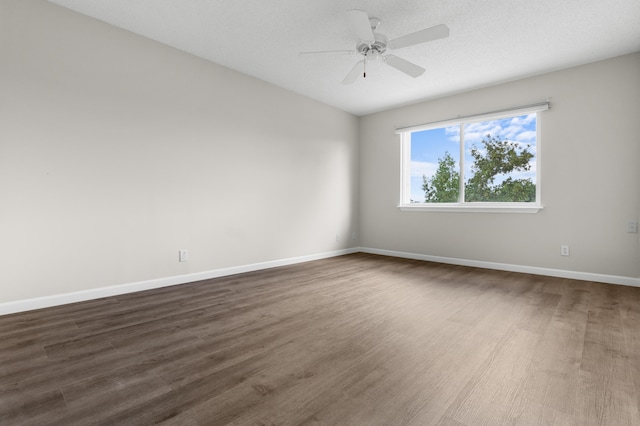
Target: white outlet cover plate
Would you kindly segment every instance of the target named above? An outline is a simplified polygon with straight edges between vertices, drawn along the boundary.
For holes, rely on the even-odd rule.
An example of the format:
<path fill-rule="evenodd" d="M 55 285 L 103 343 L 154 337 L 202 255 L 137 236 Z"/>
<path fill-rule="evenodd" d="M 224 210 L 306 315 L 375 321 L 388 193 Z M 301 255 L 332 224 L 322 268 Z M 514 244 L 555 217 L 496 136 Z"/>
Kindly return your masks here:
<path fill-rule="evenodd" d="M 180 262 L 184 262 L 188 260 L 188 251 L 186 250 L 179 250 L 179 260 Z"/>

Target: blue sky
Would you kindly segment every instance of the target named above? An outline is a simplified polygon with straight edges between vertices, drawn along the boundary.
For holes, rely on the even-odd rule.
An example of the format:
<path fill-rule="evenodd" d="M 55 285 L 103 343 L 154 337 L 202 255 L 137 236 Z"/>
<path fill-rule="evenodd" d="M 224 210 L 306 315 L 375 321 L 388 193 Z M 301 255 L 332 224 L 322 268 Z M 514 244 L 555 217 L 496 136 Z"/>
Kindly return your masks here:
<path fill-rule="evenodd" d="M 422 190 L 423 174 L 430 178 L 436 170 L 439 158 L 443 158 L 446 151 L 452 156 L 458 165 L 460 160 L 459 135 L 460 127 L 455 125 L 450 127 L 428 130 L 412 133 L 411 146 L 411 199 L 418 202 L 424 202 L 424 194 Z M 536 154 L 536 113 L 503 119 L 465 124 L 465 147 L 464 151 L 465 159 L 465 182 L 471 175 L 472 158 L 470 153 L 473 146 L 480 148 L 482 139 L 488 134 L 494 137 L 516 143 L 523 147 L 530 146 L 529 151 Z M 530 177 L 535 183 L 536 157 L 531 160 L 531 170 L 527 172 L 515 172 L 509 175 L 515 179 Z M 507 177 L 503 175 L 502 179 L 497 179 L 496 183 Z"/>

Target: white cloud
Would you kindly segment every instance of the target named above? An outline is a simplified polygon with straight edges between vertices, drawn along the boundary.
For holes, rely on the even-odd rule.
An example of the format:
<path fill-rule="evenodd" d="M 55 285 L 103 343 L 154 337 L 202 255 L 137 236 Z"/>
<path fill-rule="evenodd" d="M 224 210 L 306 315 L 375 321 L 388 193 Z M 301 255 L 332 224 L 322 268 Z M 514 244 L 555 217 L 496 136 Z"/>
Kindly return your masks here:
<path fill-rule="evenodd" d="M 537 115 L 536 113 L 531 113 L 533 114 L 528 114 L 523 121 L 526 126 L 536 119 Z"/>
<path fill-rule="evenodd" d="M 448 140 L 457 144 L 460 142 L 460 127 L 458 126 L 450 126 L 446 128 L 445 127 L 445 132 L 448 136 L 449 134 Z"/>
<path fill-rule="evenodd" d="M 416 161 L 411 161 L 411 177 L 420 177 L 421 179 L 423 175 L 428 177 L 433 175 L 436 171 L 438 166 L 436 163 Z"/>
<path fill-rule="evenodd" d="M 529 124 L 536 119 L 536 113 L 526 115 L 523 119 L 522 116 L 512 118 L 510 122 L 510 125 L 515 126 L 521 126 L 519 127 L 525 126 Z"/>
<path fill-rule="evenodd" d="M 467 124 L 465 127 L 465 133 L 464 135 L 466 143 L 474 143 L 479 142 L 489 134 L 495 136 L 503 131 L 498 122 L 494 120 L 494 121 L 474 123 Z"/>
<path fill-rule="evenodd" d="M 521 126 L 515 125 L 511 125 L 503 129 L 502 134 L 504 138 L 509 139 L 514 139 L 519 133 L 523 131 L 523 127 Z"/>
<path fill-rule="evenodd" d="M 516 137 L 514 138 L 518 141 L 535 141 L 536 137 L 536 132 L 534 131 L 524 131 L 519 133 L 518 133 Z"/>
<path fill-rule="evenodd" d="M 534 113 L 529 115 L 520 117 L 514 117 L 506 122 L 503 120 L 494 120 L 483 122 L 468 123 L 465 127 L 465 141 L 469 143 L 479 142 L 489 134 L 493 137 L 509 140 L 528 141 L 534 142 L 536 137 L 536 132 L 527 130 L 527 126 L 537 117 Z M 501 122 L 509 124 L 505 127 L 501 126 Z"/>

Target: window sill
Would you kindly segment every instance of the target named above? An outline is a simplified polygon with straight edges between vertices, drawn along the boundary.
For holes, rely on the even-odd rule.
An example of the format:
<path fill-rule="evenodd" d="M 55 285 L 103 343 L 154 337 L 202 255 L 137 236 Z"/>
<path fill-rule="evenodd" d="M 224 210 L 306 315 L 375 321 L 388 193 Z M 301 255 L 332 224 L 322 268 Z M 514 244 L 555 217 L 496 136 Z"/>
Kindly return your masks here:
<path fill-rule="evenodd" d="M 417 203 L 415 204 L 407 204 L 399 205 L 398 208 L 403 211 L 415 211 L 438 212 L 467 212 L 490 213 L 527 213 L 532 214 L 536 213 L 544 207 L 538 204 L 511 204 L 503 203 L 499 204 L 489 203 L 479 203 L 459 204 L 455 203 L 447 204 L 435 204 Z"/>

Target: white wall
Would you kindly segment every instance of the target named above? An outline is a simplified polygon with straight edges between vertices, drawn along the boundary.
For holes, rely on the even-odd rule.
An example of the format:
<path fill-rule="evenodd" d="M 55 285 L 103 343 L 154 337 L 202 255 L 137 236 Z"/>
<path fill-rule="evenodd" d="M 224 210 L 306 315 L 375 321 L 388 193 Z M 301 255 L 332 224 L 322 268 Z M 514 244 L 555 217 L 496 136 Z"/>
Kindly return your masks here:
<path fill-rule="evenodd" d="M 329 252 L 354 244 L 349 237 L 358 227 L 358 118 L 346 113 L 48 3 L 42 0 L 1 0 L 0 5 L 0 259 L 0 303 L 268 261 Z M 179 264 L 177 254 L 179 249 L 189 249 L 190 261 Z M 336 232 L 342 234 L 342 243 L 336 243 Z"/>
<path fill-rule="evenodd" d="M 640 213 L 640 52 L 613 59 L 366 116 L 361 119 L 360 162 L 361 172 L 361 246 L 369 248 L 460 259 L 636 278 L 640 276 L 639 234 L 626 233 L 626 222 L 639 220 Z M 403 212 L 398 209 L 400 178 L 399 137 L 394 134 L 395 128 L 530 104 L 551 99 L 551 110 L 541 113 L 541 161 L 543 210 L 536 214 L 497 214 L 422 212 Z M 560 257 L 561 244 L 571 245 L 571 257 Z"/>

